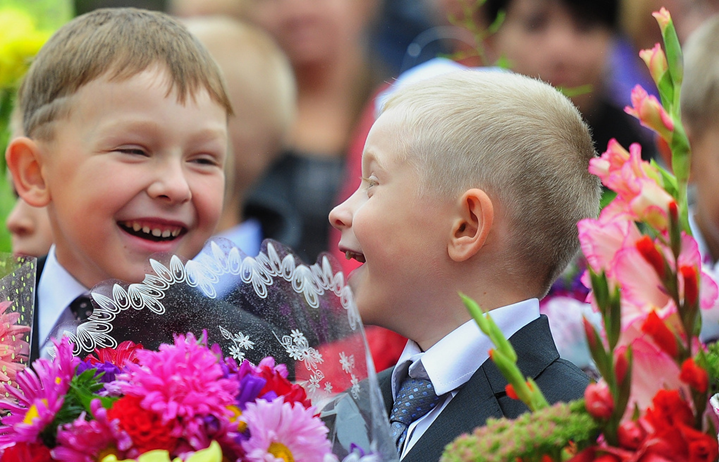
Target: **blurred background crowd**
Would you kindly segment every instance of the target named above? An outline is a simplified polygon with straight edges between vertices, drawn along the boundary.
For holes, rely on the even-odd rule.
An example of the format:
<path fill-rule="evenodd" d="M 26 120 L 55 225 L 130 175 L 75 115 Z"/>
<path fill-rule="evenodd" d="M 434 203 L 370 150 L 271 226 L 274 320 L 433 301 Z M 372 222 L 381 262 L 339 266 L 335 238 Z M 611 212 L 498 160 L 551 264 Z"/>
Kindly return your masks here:
<path fill-rule="evenodd" d="M 81 14 L 97 8 L 129 6 L 164 11 L 181 18 L 207 47 L 223 69 L 236 115 L 230 122 L 233 157 L 227 169 L 228 182 L 224 215 L 217 233 L 235 241 L 249 255 L 257 254 L 262 238 L 273 238 L 293 248 L 306 263 L 313 263 L 322 251 L 334 253 L 347 274 L 358 263 L 337 252 L 337 240 L 327 220 L 328 212 L 356 189 L 361 177 L 360 161 L 364 140 L 376 114 L 376 98 L 401 74 L 441 55 L 467 66 L 499 66 L 540 78 L 561 89 L 573 100 L 591 127 L 598 153 L 603 151 L 611 137 L 626 147 L 640 142 L 644 159 L 662 159 L 652 136 L 622 111 L 637 83 L 651 93 L 656 91 L 638 52 L 660 42 L 660 31 L 650 13 L 664 6 L 671 12 L 681 41 L 719 9 L 719 0 L 200 0 L 74 0 L 74 14 Z M 15 253 L 41 256 L 48 252 L 52 237 L 40 211 L 18 202 L 7 220 Z M 393 364 L 404 346 L 402 338 L 369 328 L 368 334 L 378 370 Z"/>

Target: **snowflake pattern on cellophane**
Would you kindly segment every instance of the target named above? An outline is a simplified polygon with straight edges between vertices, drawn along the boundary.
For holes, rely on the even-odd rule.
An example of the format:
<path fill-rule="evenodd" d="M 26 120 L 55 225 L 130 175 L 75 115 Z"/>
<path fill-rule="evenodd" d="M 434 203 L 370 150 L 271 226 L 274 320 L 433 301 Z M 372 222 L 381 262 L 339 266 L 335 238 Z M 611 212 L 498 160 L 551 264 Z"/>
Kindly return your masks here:
<path fill-rule="evenodd" d="M 57 325 L 53 336 L 68 335 L 74 344 L 75 354 L 83 356 L 97 348 L 113 347 L 125 340 L 131 340 L 153 350 L 163 343 L 172 343 L 174 334 L 192 332 L 197 335 L 206 330 L 209 344 L 218 344 L 226 356 L 232 357 L 239 363 L 246 359 L 256 364 L 264 357 L 273 356 L 277 362 L 287 364 L 291 380 L 303 385 L 312 401 L 322 412 L 331 431 L 334 445 L 348 448 L 352 443 L 384 453 L 384 446 L 390 459 L 396 453 L 390 443 L 384 441 L 384 409 L 362 324 L 345 277 L 331 256 L 323 253 L 314 265 L 306 265 L 288 248 L 275 241 L 264 240 L 260 254 L 255 257 L 246 256 L 228 240 L 214 237 L 194 260 L 185 262 L 177 256 L 153 256 L 148 263 L 148 271 L 142 283 L 130 284 L 119 281 L 106 281 L 91 290 L 94 309 L 91 316 L 80 325 Z M 340 409 L 349 409 L 353 419 L 342 418 L 334 421 Z"/>

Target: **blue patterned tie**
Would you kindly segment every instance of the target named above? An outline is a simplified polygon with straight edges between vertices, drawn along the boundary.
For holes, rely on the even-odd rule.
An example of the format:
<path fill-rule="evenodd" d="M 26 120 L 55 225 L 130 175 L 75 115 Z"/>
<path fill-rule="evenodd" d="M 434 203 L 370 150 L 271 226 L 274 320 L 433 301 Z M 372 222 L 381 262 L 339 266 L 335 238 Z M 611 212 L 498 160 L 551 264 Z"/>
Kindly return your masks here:
<path fill-rule="evenodd" d="M 403 382 L 397 395 L 390 416 L 390 420 L 393 437 L 399 452 L 402 447 L 407 435 L 407 429 L 412 422 L 422 417 L 435 407 L 439 399 L 435 392 L 430 380 L 426 379 L 416 379 L 407 377 Z"/>

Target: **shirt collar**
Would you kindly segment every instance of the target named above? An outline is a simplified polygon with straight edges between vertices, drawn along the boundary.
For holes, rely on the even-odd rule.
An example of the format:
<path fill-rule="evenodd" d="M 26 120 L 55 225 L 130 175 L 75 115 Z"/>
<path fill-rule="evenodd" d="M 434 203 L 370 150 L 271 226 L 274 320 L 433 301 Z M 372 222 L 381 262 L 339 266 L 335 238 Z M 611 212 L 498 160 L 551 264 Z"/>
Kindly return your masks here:
<path fill-rule="evenodd" d="M 488 351 L 494 347 L 491 341 L 479 328 L 473 319 L 463 324 L 447 335 L 424 353 L 413 340 L 409 340 L 392 375 L 392 385 L 394 393 L 399 388 L 399 384 L 406 368 L 410 367 L 410 376 L 430 378 L 437 394 L 442 395 L 464 385 L 489 357 Z M 534 298 L 495 309 L 489 312 L 492 318 L 506 337 L 510 337 L 528 323 L 539 317 L 539 300 Z"/>
<path fill-rule="evenodd" d="M 64 309 L 74 300 L 88 290 L 67 271 L 58 261 L 56 257 L 55 246 L 53 245 L 49 252 L 41 275 L 38 284 L 38 305 L 37 309 L 39 318 L 39 338 L 42 345 Z"/>

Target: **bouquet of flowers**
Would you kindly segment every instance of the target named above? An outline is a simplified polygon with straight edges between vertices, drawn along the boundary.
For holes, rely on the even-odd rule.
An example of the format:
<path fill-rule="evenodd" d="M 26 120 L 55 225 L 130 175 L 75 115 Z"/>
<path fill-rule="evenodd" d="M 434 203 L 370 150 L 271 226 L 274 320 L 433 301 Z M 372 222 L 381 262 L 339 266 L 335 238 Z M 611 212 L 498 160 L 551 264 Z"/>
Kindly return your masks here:
<path fill-rule="evenodd" d="M 249 258 L 227 240 L 210 240 L 201 255 L 187 263 L 175 256 L 157 255 L 148 262 L 151 270 L 138 285 L 109 280 L 90 291 L 94 311 L 85 319 L 61 316 L 51 335 L 57 339 L 43 349 L 44 356 L 16 376 L 17 388 L 6 386 L 10 399 L 0 403 L 6 414 L 0 424 L 0 462 L 53 460 L 114 462 L 120 460 L 264 461 L 397 460 L 368 347 L 351 292 L 335 262 L 325 255 L 314 265 L 304 265 L 288 248 L 267 239 L 260 254 Z"/>
<path fill-rule="evenodd" d="M 586 318 L 584 324 L 589 350 L 602 379 L 588 386 L 583 400 L 549 406 L 535 383 L 524 378 L 516 365 L 516 353 L 490 319 L 472 300 L 465 300 L 481 328 L 497 345 L 490 355 L 509 382 L 507 394 L 523 401 L 532 412 L 514 420 L 491 420 L 472 434 L 461 436 L 446 448 L 443 461 L 571 460 L 576 461 L 715 461 L 719 456 L 716 428 L 707 406 L 712 387 L 719 379 L 719 346 L 708 347 L 699 342 L 700 309 L 714 307 L 718 292 L 716 283 L 702 271 L 701 257 L 689 227 L 686 191 L 690 157 L 689 142 L 680 121 L 679 95 L 683 72 L 681 50 L 669 13 L 663 8 L 654 15 L 662 31 L 666 52 L 658 45 L 640 53 L 656 82 L 661 102 L 638 86 L 632 91 L 632 106 L 625 109 L 644 125 L 656 131 L 664 148 L 671 149 L 674 176 L 655 164 L 642 161 L 638 144 L 626 150 L 613 140 L 601 157 L 591 160 L 589 168 L 617 197 L 601 211 L 599 218 L 583 220 L 578 224 L 580 244 L 588 265 L 582 281 L 592 289 L 589 300 L 602 319 L 601 333 Z"/>
<path fill-rule="evenodd" d="M 199 340 L 188 334 L 176 336 L 174 344 L 163 344 L 157 352 L 127 341 L 114 348 L 99 349 L 82 360 L 74 356 L 68 338 L 56 342 L 57 354 L 53 360 L 40 359 L 17 377 L 21 389 L 7 388 L 17 403 L 4 402 L 0 406 L 10 411 L 0 431 L 0 447 L 5 447 L 2 461 L 113 461 L 131 459 L 150 453 L 159 461 L 177 457 L 186 458 L 193 454 L 204 454 L 203 460 L 219 462 L 224 459 L 236 461 L 297 460 L 336 461 L 327 438 L 328 429 L 320 419 L 302 387 L 287 381 L 288 369 L 268 357 L 255 366 L 246 360 L 239 364 L 232 358 L 223 357 L 218 346 L 207 347 L 205 334 Z M 351 457 L 359 459 L 362 455 L 359 451 Z M 376 455 L 362 460 L 377 460 Z"/>

